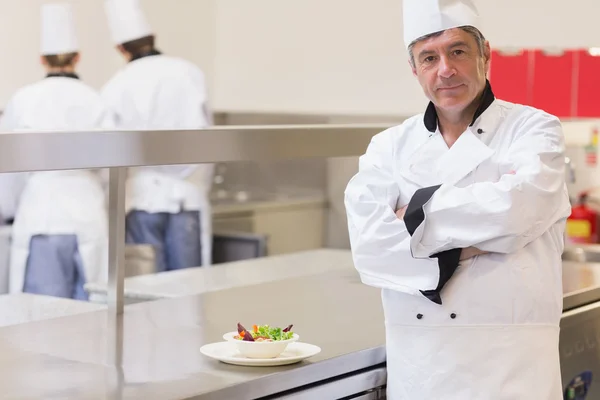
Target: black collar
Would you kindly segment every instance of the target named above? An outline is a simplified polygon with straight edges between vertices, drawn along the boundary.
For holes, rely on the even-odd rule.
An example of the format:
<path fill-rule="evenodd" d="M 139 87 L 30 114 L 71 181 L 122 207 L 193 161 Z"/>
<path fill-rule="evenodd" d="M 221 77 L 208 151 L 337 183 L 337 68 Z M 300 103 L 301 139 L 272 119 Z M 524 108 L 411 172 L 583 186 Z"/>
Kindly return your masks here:
<path fill-rule="evenodd" d="M 490 82 L 486 80 L 486 85 L 483 94 L 482 100 L 474 115 L 473 119 L 470 125 L 471 127 L 475 122 L 489 107 L 493 103 L 495 99 L 491 86 Z M 424 124 L 428 131 L 432 132 L 432 133 L 436 131 L 438 123 L 438 118 L 436 110 L 434 105 L 431 101 L 428 106 L 424 115 Z"/>
<path fill-rule="evenodd" d="M 57 72 L 55 73 L 48 73 L 46 76 L 46 78 L 57 77 L 63 77 L 75 79 L 80 79 L 78 75 L 74 73 L 61 72 Z"/>
<path fill-rule="evenodd" d="M 139 59 L 151 56 L 161 55 L 161 52 L 155 49 L 152 50 L 148 52 L 138 54 L 132 57 L 133 58 L 129 61 L 132 62 Z"/>

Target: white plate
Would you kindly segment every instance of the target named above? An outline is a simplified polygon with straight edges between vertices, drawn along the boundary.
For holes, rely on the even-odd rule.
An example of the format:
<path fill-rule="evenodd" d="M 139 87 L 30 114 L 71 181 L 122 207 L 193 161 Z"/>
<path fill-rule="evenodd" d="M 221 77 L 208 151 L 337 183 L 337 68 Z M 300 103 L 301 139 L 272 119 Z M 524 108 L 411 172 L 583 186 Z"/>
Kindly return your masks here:
<path fill-rule="evenodd" d="M 239 352 L 234 344 L 230 342 L 218 342 L 203 346 L 200 350 L 203 355 L 228 364 L 244 366 L 279 366 L 293 364 L 313 356 L 321 352 L 321 348 L 317 346 L 305 343 L 297 342 L 289 344 L 285 351 L 275 358 L 269 359 L 251 359 L 243 357 Z"/>

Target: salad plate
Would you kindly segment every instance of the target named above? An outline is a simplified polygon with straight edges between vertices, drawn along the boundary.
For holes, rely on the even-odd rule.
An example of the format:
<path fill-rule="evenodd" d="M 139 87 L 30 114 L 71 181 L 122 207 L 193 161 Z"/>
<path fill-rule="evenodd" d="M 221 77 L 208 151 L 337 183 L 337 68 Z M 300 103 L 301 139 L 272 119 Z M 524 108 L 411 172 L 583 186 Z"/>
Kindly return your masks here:
<path fill-rule="evenodd" d="M 238 323 L 236 331 L 227 333 L 223 335 L 224 342 L 209 344 L 204 346 L 199 350 L 206 356 L 229 364 L 249 366 L 278 366 L 296 363 L 317 354 L 322 350 L 317 346 L 299 342 L 299 335 L 292 331 L 293 325 L 283 328 L 266 325 L 254 325 L 250 331 Z"/>
<path fill-rule="evenodd" d="M 218 342 L 203 346 L 200 350 L 202 354 L 208 357 L 222 362 L 228 364 L 243 366 L 280 366 L 294 364 L 316 355 L 321 352 L 321 348 L 315 345 L 299 342 L 290 343 L 284 351 L 274 358 L 249 358 L 242 355 L 234 344 L 230 342 Z"/>

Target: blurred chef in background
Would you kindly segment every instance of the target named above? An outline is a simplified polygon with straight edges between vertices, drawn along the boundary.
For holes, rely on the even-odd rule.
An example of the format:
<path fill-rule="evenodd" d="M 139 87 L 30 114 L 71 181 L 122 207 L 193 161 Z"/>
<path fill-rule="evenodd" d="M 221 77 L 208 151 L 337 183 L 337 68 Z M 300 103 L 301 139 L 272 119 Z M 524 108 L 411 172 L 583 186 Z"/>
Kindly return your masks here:
<path fill-rule="evenodd" d="M 103 187 L 97 171 L 82 170 L 38 172 L 21 175 L 27 179 L 19 200 L 13 227 L 10 266 L 10 293 L 24 292 L 79 299 L 87 299 L 83 286 L 87 281 L 106 282 L 107 268 L 107 217 Z M 41 61 L 47 73 L 46 78 L 39 82 L 20 89 L 12 98 L 6 108 L 1 125 L 1 131 L 49 131 L 64 130 L 73 131 L 112 127 L 114 122 L 98 93 L 80 81 L 75 71 L 80 58 L 72 13 L 68 4 L 43 4 L 41 11 Z"/>
<path fill-rule="evenodd" d="M 118 50 L 128 64 L 111 79 L 102 90 L 103 98 L 116 115 L 118 127 L 122 129 L 149 130 L 197 129 L 213 124 L 207 105 L 207 91 L 203 72 L 196 66 L 186 60 L 161 54 L 155 46 L 155 36 L 137 0 L 107 0 L 105 4 L 110 31 Z M 210 204 L 208 199 L 213 173 L 213 165 L 186 165 L 130 168 L 127 186 L 127 214 L 126 226 L 128 243 L 153 245 L 157 255 L 157 269 L 163 271 L 211 264 L 212 237 Z M 191 183 L 188 179 L 193 174 L 202 177 L 200 184 Z"/>

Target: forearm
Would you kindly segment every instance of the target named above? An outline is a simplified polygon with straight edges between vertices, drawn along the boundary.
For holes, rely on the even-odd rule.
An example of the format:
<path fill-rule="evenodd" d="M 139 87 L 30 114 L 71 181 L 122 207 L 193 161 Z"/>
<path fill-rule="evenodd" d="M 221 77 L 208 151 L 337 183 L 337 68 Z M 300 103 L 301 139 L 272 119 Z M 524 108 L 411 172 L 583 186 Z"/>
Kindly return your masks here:
<path fill-rule="evenodd" d="M 395 290 L 411 294 L 419 294 L 421 290 L 431 290 L 437 287 L 439 276 L 439 269 L 436 261 L 427 259 L 415 260 L 412 256 L 410 249 L 410 237 L 402 221 L 395 218 L 375 224 L 367 226 L 358 222 L 358 226 L 355 218 L 349 217 L 349 229 L 351 246 L 354 263 L 364 283 L 378 288 Z"/>
<path fill-rule="evenodd" d="M 425 290 L 436 287 L 439 273 L 435 260 L 413 260 L 410 250 L 410 236 L 403 221 L 396 216 L 397 203 L 400 196 L 399 188 L 390 169 L 392 156 L 389 152 L 390 148 L 389 137 L 386 133 L 374 137 L 365 155 L 360 158 L 359 171 L 350 181 L 346 187 L 344 200 L 346 209 L 351 247 L 354 263 L 364 283 L 374 286 L 418 295 L 420 290 Z"/>
<path fill-rule="evenodd" d="M 428 257 L 438 252 L 458 248 L 477 247 L 482 250 L 491 252 L 510 253 L 523 247 L 540 236 L 554 223 L 567 215 L 568 199 L 564 187 L 537 187 L 529 182 L 517 182 L 518 177 L 507 177 L 497 183 L 477 183 L 467 188 L 459 188 L 443 185 L 422 204 L 413 205 L 414 209 L 421 212 L 423 216 L 415 230 L 411 246 L 415 257 Z M 416 211 L 412 212 L 413 219 Z"/>

